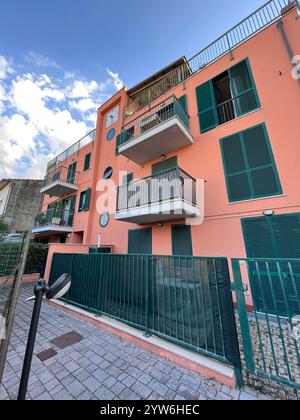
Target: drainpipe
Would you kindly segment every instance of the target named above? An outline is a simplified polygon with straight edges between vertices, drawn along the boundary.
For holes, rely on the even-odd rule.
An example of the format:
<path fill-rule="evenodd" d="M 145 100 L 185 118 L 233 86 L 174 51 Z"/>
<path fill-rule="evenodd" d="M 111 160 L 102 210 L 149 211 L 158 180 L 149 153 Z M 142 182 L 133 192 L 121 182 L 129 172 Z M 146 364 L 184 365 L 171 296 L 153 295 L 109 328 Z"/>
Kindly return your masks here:
<path fill-rule="evenodd" d="M 289 58 L 293 68 L 297 66 L 298 65 L 297 63 L 293 63 L 293 60 L 296 55 L 294 53 L 290 43 L 288 37 L 284 28 L 283 21 L 280 19 L 277 23 L 277 27 L 280 33 L 283 40 L 284 44 L 289 56 Z M 295 80 L 297 80 L 300 86 L 300 78 L 299 78 Z M 299 6 L 299 0 L 297 0 L 297 6 Z"/>

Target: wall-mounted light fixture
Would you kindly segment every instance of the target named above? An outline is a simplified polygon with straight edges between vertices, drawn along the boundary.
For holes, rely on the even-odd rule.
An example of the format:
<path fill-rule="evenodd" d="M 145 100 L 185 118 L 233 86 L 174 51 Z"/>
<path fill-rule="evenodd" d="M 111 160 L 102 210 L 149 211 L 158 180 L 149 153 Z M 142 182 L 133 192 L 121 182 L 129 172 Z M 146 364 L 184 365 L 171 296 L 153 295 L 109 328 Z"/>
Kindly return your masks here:
<path fill-rule="evenodd" d="M 162 222 L 160 222 L 156 225 L 159 227 L 163 227 L 164 225 L 164 223 Z"/>
<path fill-rule="evenodd" d="M 164 160 L 166 159 L 166 155 L 161 155 L 161 159 Z"/>
<path fill-rule="evenodd" d="M 270 217 L 273 216 L 275 212 L 272 210 L 267 210 L 263 213 L 266 217 Z"/>

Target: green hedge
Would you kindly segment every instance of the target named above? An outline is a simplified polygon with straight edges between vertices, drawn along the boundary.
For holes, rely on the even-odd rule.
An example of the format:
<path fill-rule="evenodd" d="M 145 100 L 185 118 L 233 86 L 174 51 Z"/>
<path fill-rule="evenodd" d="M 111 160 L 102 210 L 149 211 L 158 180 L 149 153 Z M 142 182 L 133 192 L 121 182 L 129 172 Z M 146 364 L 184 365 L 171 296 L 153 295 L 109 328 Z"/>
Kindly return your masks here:
<path fill-rule="evenodd" d="M 7 276 L 11 274 L 14 270 L 19 260 L 20 255 L 21 251 L 21 244 L 0 244 L 0 276 Z M 26 264 L 25 269 L 25 274 L 31 274 L 40 273 L 48 253 L 48 245 L 42 244 L 31 243 L 30 246 Z"/>

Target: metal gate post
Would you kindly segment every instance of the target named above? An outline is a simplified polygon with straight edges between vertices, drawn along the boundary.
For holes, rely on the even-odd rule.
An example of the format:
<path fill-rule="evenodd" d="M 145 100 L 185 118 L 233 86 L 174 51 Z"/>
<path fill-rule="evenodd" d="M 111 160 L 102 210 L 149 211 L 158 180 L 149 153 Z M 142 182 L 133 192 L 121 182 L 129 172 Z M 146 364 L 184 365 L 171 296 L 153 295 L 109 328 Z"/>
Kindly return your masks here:
<path fill-rule="evenodd" d="M 241 331 L 243 346 L 245 357 L 246 367 L 248 371 L 254 373 L 255 371 L 255 365 L 253 353 L 253 349 L 248 319 L 248 315 L 244 292 L 243 283 L 240 267 L 240 259 L 231 259 L 234 279 L 235 290 L 237 301 L 238 311 L 240 323 Z"/>
<path fill-rule="evenodd" d="M 150 257 L 146 256 L 145 265 L 146 277 L 145 281 L 146 287 L 146 309 L 145 307 L 146 313 L 146 318 L 145 333 L 145 337 L 150 337 L 151 335 L 149 327 L 149 315 L 150 317 L 149 310 L 149 302 L 150 296 L 149 289 L 150 285 L 149 278 L 149 258 Z"/>

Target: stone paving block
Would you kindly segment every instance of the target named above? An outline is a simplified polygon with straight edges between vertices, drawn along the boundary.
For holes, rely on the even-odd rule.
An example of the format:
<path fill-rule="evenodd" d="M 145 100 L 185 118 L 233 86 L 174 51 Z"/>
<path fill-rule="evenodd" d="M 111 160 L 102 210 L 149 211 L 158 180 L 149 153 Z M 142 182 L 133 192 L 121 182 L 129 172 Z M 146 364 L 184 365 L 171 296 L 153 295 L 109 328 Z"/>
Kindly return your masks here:
<path fill-rule="evenodd" d="M 110 390 L 104 386 L 100 386 L 102 387 L 97 391 L 94 393 L 95 397 L 99 400 L 112 400 L 115 396 L 115 394 Z"/>
<path fill-rule="evenodd" d="M 87 389 L 78 381 L 76 380 L 69 384 L 68 389 L 69 393 L 76 398 L 77 397 L 85 391 Z"/>
<path fill-rule="evenodd" d="M 152 380 L 148 385 L 149 389 L 150 388 L 161 396 L 163 397 L 165 396 L 169 389 L 167 386 L 158 381 L 154 380 Z"/>
<path fill-rule="evenodd" d="M 135 392 L 128 388 L 125 388 L 119 395 L 119 399 L 122 400 L 140 400 L 141 398 Z"/>
<path fill-rule="evenodd" d="M 192 389 L 183 384 L 181 384 L 178 389 L 177 392 L 178 394 L 182 395 L 188 400 L 198 400 L 200 395 L 200 393 L 199 392 Z"/>
<path fill-rule="evenodd" d="M 144 400 L 146 400 L 152 392 L 152 389 L 145 385 L 140 382 L 137 381 L 136 383 L 132 385 L 131 390 L 132 390 Z"/>
<path fill-rule="evenodd" d="M 211 379 L 206 378 L 175 363 L 120 339 L 112 334 L 97 328 L 69 314 L 45 304 L 42 309 L 35 351 L 41 351 L 51 348 L 50 341 L 71 331 L 75 331 L 82 336 L 83 340 L 63 350 L 59 350 L 57 355 L 43 363 L 34 356 L 30 379 L 28 399 L 83 400 L 95 399 L 102 400 L 114 400 L 118 399 L 133 400 L 137 399 L 152 400 L 178 400 L 193 399 L 197 400 L 216 399 L 234 399 L 251 400 L 268 398 L 251 389 L 239 390 L 232 390 Z M 4 376 L 4 385 L 0 389 L 0 400 L 15 399 L 17 395 L 27 336 L 24 332 L 28 330 L 31 314 L 32 304 L 24 303 L 27 296 L 32 296 L 32 284 L 22 285 L 20 302 L 17 308 L 16 320 Z"/>

